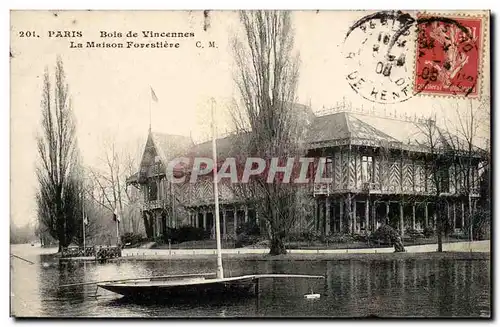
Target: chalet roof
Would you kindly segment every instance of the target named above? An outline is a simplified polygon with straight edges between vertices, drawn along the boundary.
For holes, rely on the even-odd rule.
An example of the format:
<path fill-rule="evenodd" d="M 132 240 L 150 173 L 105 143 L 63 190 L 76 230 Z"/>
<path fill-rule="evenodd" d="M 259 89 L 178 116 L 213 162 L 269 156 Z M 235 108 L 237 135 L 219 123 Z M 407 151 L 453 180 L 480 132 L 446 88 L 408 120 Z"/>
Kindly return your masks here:
<path fill-rule="evenodd" d="M 366 114 L 347 112 L 338 112 L 332 114 L 316 117 L 309 129 L 306 140 L 309 144 L 309 148 L 314 148 L 322 145 L 327 146 L 338 144 L 354 144 L 376 146 L 388 145 L 388 146 L 408 148 L 414 150 L 425 150 L 425 146 L 428 142 L 428 136 L 426 123 L 422 122 L 399 120 L 394 118 L 373 116 Z M 443 132 L 440 128 L 436 126 L 436 143 L 437 147 L 442 147 L 447 145 L 442 136 Z"/>
<path fill-rule="evenodd" d="M 249 133 L 245 133 L 237 134 L 233 134 L 216 139 L 217 154 L 219 158 L 225 158 L 227 157 L 241 155 L 241 150 L 244 143 L 248 141 Z M 212 158 L 212 140 L 204 142 L 195 145 L 190 149 L 189 154 L 193 156 L 208 157 Z"/>
<path fill-rule="evenodd" d="M 163 162 L 167 162 L 173 158 L 179 156 L 184 155 L 194 144 L 191 138 L 189 137 L 178 135 L 168 134 L 156 132 L 151 132 L 150 134 L 153 142 L 157 151 Z"/>

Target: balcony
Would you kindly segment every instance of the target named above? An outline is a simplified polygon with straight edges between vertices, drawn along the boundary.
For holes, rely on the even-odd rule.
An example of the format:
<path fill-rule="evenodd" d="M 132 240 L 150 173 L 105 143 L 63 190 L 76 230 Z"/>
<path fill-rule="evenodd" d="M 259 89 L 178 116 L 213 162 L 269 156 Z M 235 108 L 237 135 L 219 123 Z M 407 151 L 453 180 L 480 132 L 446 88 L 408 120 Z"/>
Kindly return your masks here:
<path fill-rule="evenodd" d="M 151 210 L 164 208 L 166 203 L 165 204 L 165 200 L 161 199 L 162 200 L 152 200 L 145 202 L 143 206 L 143 210 Z"/>
<path fill-rule="evenodd" d="M 313 189 L 313 194 L 314 196 L 319 195 L 329 195 L 331 192 L 332 194 L 332 187 L 331 183 L 315 183 Z"/>
<path fill-rule="evenodd" d="M 365 192 L 369 193 L 373 191 L 379 191 L 380 189 L 380 184 L 378 183 L 368 182 L 364 182 L 362 185 L 362 191 Z"/>

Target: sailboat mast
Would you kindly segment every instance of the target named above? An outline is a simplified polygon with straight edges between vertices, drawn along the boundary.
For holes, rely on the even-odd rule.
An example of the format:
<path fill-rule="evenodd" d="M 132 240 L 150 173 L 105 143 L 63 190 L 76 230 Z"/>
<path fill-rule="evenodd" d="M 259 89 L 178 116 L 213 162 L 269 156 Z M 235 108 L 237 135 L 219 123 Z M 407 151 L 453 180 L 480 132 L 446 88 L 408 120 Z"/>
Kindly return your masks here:
<path fill-rule="evenodd" d="M 220 226 L 219 207 L 218 186 L 217 165 L 217 155 L 216 144 L 215 111 L 215 99 L 211 98 L 211 111 L 212 125 L 211 123 L 212 131 L 212 141 L 213 163 L 214 166 L 213 171 L 214 199 L 215 211 L 216 242 L 217 246 L 217 278 L 223 278 L 223 269 L 222 262 L 221 243 Z"/>

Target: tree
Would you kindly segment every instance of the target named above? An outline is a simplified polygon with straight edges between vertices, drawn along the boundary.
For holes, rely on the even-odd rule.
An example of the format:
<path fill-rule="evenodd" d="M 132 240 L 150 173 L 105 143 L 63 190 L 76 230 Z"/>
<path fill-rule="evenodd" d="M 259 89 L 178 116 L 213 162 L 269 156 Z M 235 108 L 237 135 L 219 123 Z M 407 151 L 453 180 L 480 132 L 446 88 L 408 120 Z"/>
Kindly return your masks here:
<path fill-rule="evenodd" d="M 473 195 L 480 195 L 481 182 L 489 184 L 489 154 L 489 145 L 486 141 L 486 148 L 482 149 L 477 145 L 480 144 L 479 130 L 489 125 L 489 98 L 485 97 L 476 107 L 471 99 L 464 110 L 459 106 L 456 107 L 456 113 L 455 117 L 459 120 L 455 128 L 447 131 L 444 135 L 449 149 L 454 155 L 453 165 L 457 192 L 461 194 L 467 201 L 467 218 L 466 220 L 468 236 L 473 240 L 473 225 L 476 224 L 472 221 L 473 215 Z M 479 217 L 485 217 L 488 215 L 483 215 Z"/>
<path fill-rule="evenodd" d="M 442 241 L 444 222 L 447 221 L 447 215 L 445 215 L 445 201 L 442 195 L 445 180 L 443 174 L 448 171 L 448 166 L 452 157 L 445 147 L 445 139 L 441 131 L 436 125 L 436 121 L 432 119 L 427 119 L 425 123 L 419 125 L 424 137 L 424 141 L 421 145 L 425 150 L 426 154 L 425 158 L 426 170 L 428 177 L 427 191 L 432 194 L 430 197 L 435 206 L 436 226 L 435 226 L 438 239 L 438 252 L 442 252 Z"/>
<path fill-rule="evenodd" d="M 242 149 L 243 155 L 262 158 L 268 161 L 273 157 L 284 159 L 297 156 L 301 152 L 300 141 L 303 129 L 294 106 L 296 89 L 299 73 L 299 57 L 293 54 L 294 36 L 290 12 L 280 11 L 241 11 L 240 20 L 243 26 L 243 36 L 233 38 L 232 46 L 236 65 L 235 79 L 239 92 L 240 100 L 231 112 L 238 133 L 248 133 L 249 140 Z M 240 188 L 257 199 L 259 216 L 266 223 L 270 240 L 270 255 L 285 254 L 284 238 L 296 219 L 297 185 L 280 183 L 276 180 L 272 183 L 267 183 L 264 176 L 256 176 L 249 183 Z"/>
<path fill-rule="evenodd" d="M 89 168 L 89 177 L 97 188 L 99 192 L 90 194 L 93 199 L 104 209 L 108 211 L 108 215 L 111 216 L 116 207 L 121 217 L 120 227 L 122 231 L 127 232 L 139 233 L 142 218 L 140 214 L 140 209 L 141 205 L 139 192 L 131 191 L 127 191 L 127 186 L 126 179 L 135 173 L 136 161 L 135 156 L 125 147 L 119 152 L 115 140 L 105 142 L 103 149 L 103 154 L 101 158 L 103 164 L 102 169 L 93 168 Z"/>
<path fill-rule="evenodd" d="M 39 186 L 36 198 L 39 220 L 48 230 L 51 236 L 59 241 L 59 251 L 70 244 L 77 231 L 80 203 L 80 184 L 79 175 L 80 169 L 74 117 L 62 60 L 58 57 L 55 69 L 55 86 L 53 91 L 48 69 L 45 70 L 42 94 L 41 109 L 42 116 L 41 131 L 37 138 L 37 143 L 39 159 L 36 170 Z"/>

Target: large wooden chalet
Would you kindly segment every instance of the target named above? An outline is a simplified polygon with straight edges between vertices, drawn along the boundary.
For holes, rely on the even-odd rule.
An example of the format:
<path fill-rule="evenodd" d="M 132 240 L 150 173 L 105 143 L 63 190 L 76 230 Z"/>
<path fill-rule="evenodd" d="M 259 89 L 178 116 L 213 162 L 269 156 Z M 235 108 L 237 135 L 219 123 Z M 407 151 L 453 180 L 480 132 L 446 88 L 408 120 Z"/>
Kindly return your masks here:
<path fill-rule="evenodd" d="M 310 120 L 306 141 L 309 157 L 327 157 L 325 177 L 331 177 L 333 182 L 309 185 L 312 206 L 296 226 L 300 230 L 315 230 L 325 235 L 336 233 L 362 233 L 375 231 L 382 223 L 387 223 L 404 233 L 407 228 L 421 230 L 426 226 L 435 227 L 436 205 L 430 200 L 435 193 L 434 180 L 428 167 L 429 151 L 425 145 L 428 141 L 424 121 L 375 116 L 360 112 L 340 110 L 327 115 L 313 116 Z M 148 238 L 163 235 L 167 227 L 178 227 L 182 225 L 192 225 L 213 232 L 214 223 L 213 186 L 211 176 L 206 176 L 195 183 L 172 184 L 166 180 L 165 169 L 168 162 L 175 157 L 212 156 L 211 142 L 195 144 L 187 137 L 155 133 L 150 131 L 138 173 L 128 178 L 127 183 L 140 189 L 144 197 L 143 215 Z M 473 186 L 471 192 L 465 192 L 466 177 L 453 161 L 443 166 L 441 197 L 445 198 L 449 224 L 456 230 L 464 229 L 469 203 L 474 207 L 479 195 L 479 187 L 481 156 L 475 154 L 471 161 L 473 168 L 469 177 Z M 223 237 L 235 236 L 237 226 L 248 220 L 258 222 L 259 218 L 251 200 L 242 200 L 235 196 L 228 185 L 222 182 L 219 187 L 220 207 Z M 233 146 L 239 135 L 232 135 L 217 140 L 218 156 L 229 157 L 238 151 Z M 446 140 L 440 139 L 439 148 L 447 147 Z"/>

